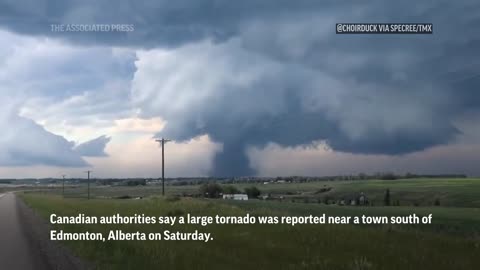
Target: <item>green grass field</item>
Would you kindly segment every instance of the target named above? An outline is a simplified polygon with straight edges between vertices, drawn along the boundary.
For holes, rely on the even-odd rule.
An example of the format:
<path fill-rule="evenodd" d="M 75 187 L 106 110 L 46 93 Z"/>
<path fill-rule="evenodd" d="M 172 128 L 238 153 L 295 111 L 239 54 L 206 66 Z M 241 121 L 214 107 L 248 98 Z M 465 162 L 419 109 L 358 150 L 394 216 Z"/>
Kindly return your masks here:
<path fill-rule="evenodd" d="M 176 225 L 173 230 L 184 231 L 200 230 L 212 233 L 214 238 L 212 242 L 136 241 L 115 241 L 109 242 L 73 241 L 65 242 L 76 254 L 93 262 L 101 269 L 316 269 L 477 269 L 480 265 L 480 212 L 478 208 L 428 207 L 347 207 L 300 203 L 257 201 L 239 202 L 185 198 L 175 201 L 153 196 L 142 200 L 133 200 L 64 198 L 49 194 L 26 193 L 21 195 L 28 204 L 46 218 L 52 213 L 60 215 L 75 215 L 79 213 L 98 216 L 115 214 L 130 215 L 141 213 L 148 215 L 218 215 L 243 215 L 247 212 L 254 215 L 298 215 L 326 213 L 330 215 L 407 215 L 413 213 L 420 215 L 434 213 L 434 225 L 373 226 L 359 225 L 301 225 L 293 227 L 288 225 L 210 225 L 206 227 L 190 225 Z M 56 228 L 69 232 L 106 232 L 112 229 L 120 229 L 126 231 L 160 232 L 170 227 L 158 225 L 57 225 Z M 381 183 L 374 181 L 369 183 L 338 183 L 338 192 L 355 191 L 353 184 L 374 189 Z M 453 190 L 461 189 L 459 184 L 434 180 L 436 182 L 421 182 L 425 186 L 439 183 L 455 186 L 449 192 L 451 202 L 458 203 L 462 201 L 455 198 Z M 307 183 L 298 185 L 300 192 L 309 192 L 323 183 Z M 409 188 L 409 181 L 391 185 L 391 191 Z M 269 185 L 269 192 L 286 188 L 288 184 Z M 139 192 L 140 188 L 133 188 L 134 192 Z M 379 192 L 385 187 L 380 185 Z"/>
<path fill-rule="evenodd" d="M 275 196 L 284 196 L 286 200 L 302 202 L 306 200 L 313 202 L 322 201 L 326 197 L 337 200 L 364 192 L 370 201 L 378 206 L 383 205 L 385 189 L 390 188 L 392 202 L 398 200 L 401 206 L 432 206 L 435 200 L 439 200 L 441 206 L 452 207 L 473 207 L 480 208 L 480 179 L 472 178 L 462 178 L 460 179 L 415 179 L 393 180 L 366 180 L 344 181 L 323 181 L 303 183 L 254 184 L 265 194 L 271 194 Z M 91 195 L 95 197 L 117 197 L 122 196 L 141 197 L 161 195 L 161 186 L 139 186 L 135 187 L 119 186 L 98 186 L 92 185 Z M 199 193 L 199 185 L 174 186 L 167 184 L 166 189 L 167 195 L 195 194 Z M 86 197 L 86 186 L 74 188 L 67 188 L 66 195 L 72 197 Z M 61 195 L 61 188 L 51 188 L 44 191 Z M 243 190 L 253 184 L 234 184 L 238 189 Z M 332 188 L 327 192 L 319 193 L 318 191 L 324 187 Z"/>

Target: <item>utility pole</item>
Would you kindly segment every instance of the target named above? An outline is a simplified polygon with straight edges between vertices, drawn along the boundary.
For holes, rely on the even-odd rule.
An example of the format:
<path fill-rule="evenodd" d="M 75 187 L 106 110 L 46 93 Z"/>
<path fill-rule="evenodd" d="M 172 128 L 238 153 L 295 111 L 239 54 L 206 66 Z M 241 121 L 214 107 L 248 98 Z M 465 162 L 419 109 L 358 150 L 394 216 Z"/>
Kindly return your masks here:
<path fill-rule="evenodd" d="M 156 141 L 160 143 L 162 150 L 162 194 L 164 197 L 165 193 L 165 187 L 164 170 L 164 147 L 165 143 L 170 141 L 172 140 L 164 139 L 162 136 L 162 139 L 157 139 Z"/>
<path fill-rule="evenodd" d="M 87 187 L 88 201 L 90 198 L 90 175 L 91 171 L 89 170 L 85 172 L 87 173 L 87 175 L 88 179 L 87 177 L 88 181 L 87 183 Z"/>
<path fill-rule="evenodd" d="M 65 197 L 64 195 L 65 187 L 65 175 L 62 175 L 63 180 L 62 183 L 62 196 Z"/>

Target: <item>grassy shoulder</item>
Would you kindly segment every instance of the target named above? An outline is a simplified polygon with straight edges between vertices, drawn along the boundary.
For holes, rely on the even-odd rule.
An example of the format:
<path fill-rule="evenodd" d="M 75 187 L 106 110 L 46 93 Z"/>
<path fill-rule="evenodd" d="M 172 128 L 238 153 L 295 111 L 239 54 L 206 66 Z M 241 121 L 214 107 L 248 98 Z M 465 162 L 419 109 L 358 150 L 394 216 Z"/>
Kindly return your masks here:
<path fill-rule="evenodd" d="M 371 216 L 407 216 L 413 214 L 420 216 L 427 216 L 432 213 L 432 224 L 424 225 L 389 225 L 389 229 L 401 231 L 420 231 L 432 233 L 450 234 L 473 239 L 480 239 L 480 208 L 430 207 L 392 206 L 388 207 L 382 206 L 373 207 L 369 206 L 362 207 L 358 206 L 347 206 L 329 205 L 309 203 L 293 203 L 283 202 L 254 200 L 246 201 L 218 200 L 222 203 L 236 206 L 248 212 L 256 211 L 275 212 L 284 215 L 320 215 L 324 213 L 330 216 L 360 216 L 364 215 Z"/>
<path fill-rule="evenodd" d="M 54 228 L 70 232 L 99 232 L 106 233 L 110 230 L 122 230 L 126 232 L 160 232 L 167 229 L 173 231 L 190 232 L 196 230 L 212 233 L 214 240 L 207 243 L 190 241 L 68 241 L 64 242 L 79 256 L 96 263 L 99 269 L 151 269 L 160 267 L 167 269 L 358 269 L 475 269 L 480 263 L 478 242 L 461 237 L 432 233 L 418 233 L 418 231 L 398 231 L 387 228 L 347 225 L 304 225 L 292 227 L 287 225 L 256 225 L 210 225 L 206 227 L 190 225 L 103 225 L 55 225 Z M 154 216 L 191 214 L 200 216 L 209 215 L 239 216 L 248 213 L 254 215 L 284 215 L 286 210 L 279 206 L 246 204 L 242 205 L 226 204 L 215 201 L 188 199 L 172 201 L 154 197 L 141 200 L 103 200 L 65 199 L 58 196 L 31 194 L 21 195 L 25 202 L 47 219 L 53 213 L 60 215 L 76 215 L 80 213 L 95 216 L 146 214 Z M 312 211 L 322 212 L 322 209 L 304 209 L 304 205 L 290 204 L 286 214 L 299 215 Z"/>

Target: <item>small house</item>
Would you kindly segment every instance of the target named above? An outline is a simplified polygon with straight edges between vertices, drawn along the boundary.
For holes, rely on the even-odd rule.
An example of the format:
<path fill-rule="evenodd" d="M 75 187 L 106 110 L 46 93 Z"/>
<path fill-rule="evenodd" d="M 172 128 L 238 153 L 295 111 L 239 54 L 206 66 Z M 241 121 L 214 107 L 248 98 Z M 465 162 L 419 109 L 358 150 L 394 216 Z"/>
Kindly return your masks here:
<path fill-rule="evenodd" d="M 248 200 L 248 195 L 244 194 L 223 194 L 223 199 L 236 200 Z"/>

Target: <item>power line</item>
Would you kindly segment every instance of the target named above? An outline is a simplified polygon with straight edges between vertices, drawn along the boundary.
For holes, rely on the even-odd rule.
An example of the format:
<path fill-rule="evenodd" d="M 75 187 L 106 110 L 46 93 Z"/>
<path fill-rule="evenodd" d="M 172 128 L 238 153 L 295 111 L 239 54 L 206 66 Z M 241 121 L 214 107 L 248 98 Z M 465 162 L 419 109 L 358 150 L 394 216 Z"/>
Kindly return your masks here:
<path fill-rule="evenodd" d="M 65 192 L 64 194 L 65 188 L 65 176 L 67 175 L 62 175 L 63 180 L 62 183 L 62 196 L 65 197 Z"/>
<path fill-rule="evenodd" d="M 89 201 L 90 197 L 90 173 L 93 171 L 88 170 L 87 172 L 86 170 L 87 176 L 88 177 L 87 180 L 88 180 L 87 185 L 87 195 L 88 193 L 87 197 Z"/>
<path fill-rule="evenodd" d="M 164 147 L 165 149 L 164 144 L 172 140 L 164 139 L 162 136 L 162 139 L 156 139 L 156 141 L 160 143 L 162 150 L 162 194 L 164 197 L 165 193 L 165 188 L 164 181 L 165 183 L 164 174 Z"/>

